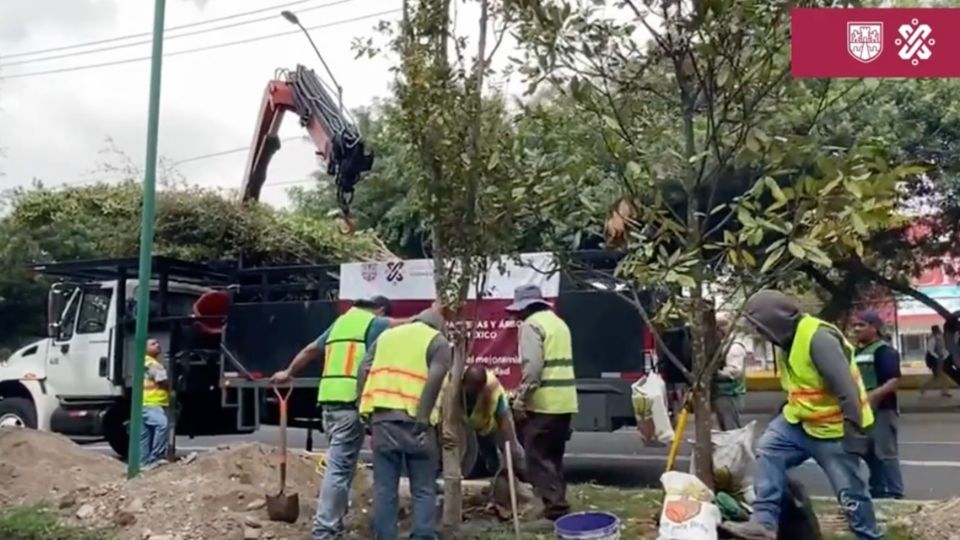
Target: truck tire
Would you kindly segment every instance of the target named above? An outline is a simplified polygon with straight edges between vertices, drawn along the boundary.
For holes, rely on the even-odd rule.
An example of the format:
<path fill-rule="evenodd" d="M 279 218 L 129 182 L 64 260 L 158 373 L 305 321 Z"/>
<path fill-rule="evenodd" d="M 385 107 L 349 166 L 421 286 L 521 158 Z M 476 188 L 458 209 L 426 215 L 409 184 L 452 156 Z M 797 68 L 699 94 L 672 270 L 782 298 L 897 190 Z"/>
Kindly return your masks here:
<path fill-rule="evenodd" d="M 129 434 L 129 406 L 122 402 L 118 402 L 109 409 L 105 415 L 104 420 L 104 434 L 107 442 L 111 448 L 121 459 L 125 460 L 128 454 Z"/>
<path fill-rule="evenodd" d="M 36 429 L 38 425 L 37 414 L 34 404 L 29 399 L 16 397 L 0 399 L 0 427 L 19 427 L 23 428 Z"/>

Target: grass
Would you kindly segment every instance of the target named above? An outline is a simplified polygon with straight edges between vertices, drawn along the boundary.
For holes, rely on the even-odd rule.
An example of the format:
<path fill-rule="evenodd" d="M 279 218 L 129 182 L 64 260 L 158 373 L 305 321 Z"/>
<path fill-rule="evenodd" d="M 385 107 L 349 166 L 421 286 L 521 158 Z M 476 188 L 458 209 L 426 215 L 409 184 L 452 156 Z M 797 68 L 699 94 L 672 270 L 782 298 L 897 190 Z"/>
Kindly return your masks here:
<path fill-rule="evenodd" d="M 657 537 L 656 521 L 661 510 L 662 491 L 650 489 L 624 489 L 585 484 L 568 486 L 568 497 L 574 511 L 600 510 L 613 513 L 621 519 L 621 540 L 643 540 Z M 835 529 L 845 529 L 845 525 L 839 513 L 835 502 L 816 500 L 813 505 L 821 521 L 825 540 L 853 540 L 853 535 Z M 555 537 L 551 526 L 543 523 L 521 523 L 521 540 L 551 540 Z M 511 524 L 504 524 L 480 533 L 468 533 L 460 536 L 474 540 L 515 540 Z M 885 531 L 885 539 L 890 540 L 925 540 L 893 526 Z M 910 507 L 903 505 L 884 505 L 883 513 L 891 519 L 906 511 L 912 511 Z"/>
<path fill-rule="evenodd" d="M 0 510 L 0 540 L 105 540 L 109 538 L 106 533 L 81 529 L 67 526 L 62 524 L 58 513 L 44 506 L 30 506 L 7 508 Z"/>

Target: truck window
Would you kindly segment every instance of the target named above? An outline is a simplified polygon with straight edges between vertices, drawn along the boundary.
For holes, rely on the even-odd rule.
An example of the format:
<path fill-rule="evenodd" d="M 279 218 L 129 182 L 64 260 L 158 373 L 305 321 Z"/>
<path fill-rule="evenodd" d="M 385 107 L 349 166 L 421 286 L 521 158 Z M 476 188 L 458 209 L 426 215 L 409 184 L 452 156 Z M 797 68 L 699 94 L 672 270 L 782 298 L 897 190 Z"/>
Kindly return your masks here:
<path fill-rule="evenodd" d="M 79 305 L 80 299 L 80 292 L 76 289 L 68 301 L 68 304 L 61 317 L 58 338 L 59 341 L 67 341 L 71 339 L 74 333 Z"/>
<path fill-rule="evenodd" d="M 81 334 L 103 333 L 106 329 L 112 295 L 112 289 L 102 288 L 100 289 L 89 289 L 84 291 L 79 311 L 77 328 L 76 333 Z"/>

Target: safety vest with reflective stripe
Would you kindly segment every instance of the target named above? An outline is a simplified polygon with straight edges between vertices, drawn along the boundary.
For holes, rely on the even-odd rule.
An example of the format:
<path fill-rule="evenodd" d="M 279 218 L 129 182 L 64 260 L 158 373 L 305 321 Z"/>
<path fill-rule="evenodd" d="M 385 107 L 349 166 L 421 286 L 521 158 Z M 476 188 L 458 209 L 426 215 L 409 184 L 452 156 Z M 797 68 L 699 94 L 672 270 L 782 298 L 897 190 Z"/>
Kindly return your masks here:
<path fill-rule="evenodd" d="M 366 334 L 376 316 L 371 311 L 353 307 L 334 321 L 325 344 L 325 356 L 323 370 L 318 391 L 318 403 L 354 403 L 357 398 L 357 376 L 360 364 L 366 351 Z"/>
<path fill-rule="evenodd" d="M 169 406 L 169 392 L 161 387 L 153 380 L 145 374 L 143 386 L 143 407 L 165 407 Z M 151 367 L 157 366 L 163 368 L 162 364 L 157 360 L 149 356 L 145 356 L 145 370 L 149 371 Z"/>
<path fill-rule="evenodd" d="M 422 322 L 416 321 L 386 330 L 378 337 L 372 364 L 363 389 L 360 405 L 360 414 L 369 416 L 376 410 L 400 410 L 415 418 L 422 393 L 428 377 L 427 352 L 432 341 L 440 332 Z M 439 420 L 438 408 L 435 407 L 429 419 L 432 425 L 436 425 Z"/>
<path fill-rule="evenodd" d="M 567 324 L 551 310 L 543 310 L 530 316 L 527 320 L 540 326 L 545 333 L 544 346 L 544 366 L 539 387 L 534 392 L 526 408 L 532 412 L 552 414 L 578 413 L 577 393 L 573 366 L 571 333 Z"/>
<path fill-rule="evenodd" d="M 855 360 L 864 382 L 864 386 L 867 391 L 871 391 L 879 386 L 876 372 L 875 361 L 875 354 L 877 350 L 884 346 L 888 345 L 884 340 L 878 340 L 856 352 Z"/>
<path fill-rule="evenodd" d="M 490 370 L 486 370 L 486 383 L 475 404 L 468 418 L 469 425 L 481 436 L 489 435 L 493 433 L 498 429 L 499 425 L 497 418 L 497 408 L 500 400 L 505 394 L 503 388 L 495 374 Z"/>
<path fill-rule="evenodd" d="M 822 377 L 813 363 L 810 352 L 812 340 L 818 328 L 824 326 L 835 330 L 839 337 L 843 334 L 831 324 L 806 314 L 798 324 L 786 362 L 781 354 L 779 358 L 781 366 L 781 385 L 788 395 L 788 402 L 783 411 L 784 418 L 791 424 L 801 424 L 805 432 L 813 437 L 821 439 L 834 439 L 843 437 L 843 417 L 838 398 L 827 391 Z M 874 418 L 872 410 L 867 401 L 867 394 L 856 362 L 853 361 L 854 349 L 844 338 L 842 342 L 850 361 L 851 374 L 858 387 L 862 412 L 861 427 L 866 428 L 873 424 Z"/>

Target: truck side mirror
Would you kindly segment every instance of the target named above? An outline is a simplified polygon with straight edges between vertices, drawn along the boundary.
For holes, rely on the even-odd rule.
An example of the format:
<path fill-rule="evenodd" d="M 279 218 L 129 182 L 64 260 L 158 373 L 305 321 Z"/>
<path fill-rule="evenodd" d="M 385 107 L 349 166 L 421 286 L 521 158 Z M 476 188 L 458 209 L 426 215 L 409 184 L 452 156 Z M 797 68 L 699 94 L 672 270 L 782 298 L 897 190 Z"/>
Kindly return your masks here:
<path fill-rule="evenodd" d="M 48 293 L 47 304 L 47 336 L 54 339 L 60 335 L 60 320 L 64 307 L 65 294 L 62 285 L 58 283 L 51 286 Z"/>

